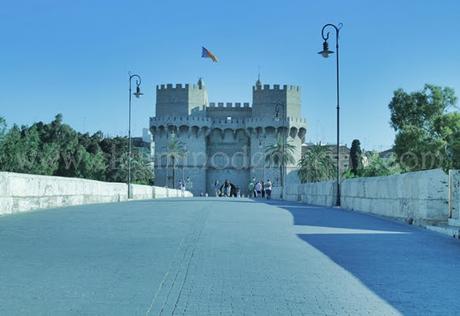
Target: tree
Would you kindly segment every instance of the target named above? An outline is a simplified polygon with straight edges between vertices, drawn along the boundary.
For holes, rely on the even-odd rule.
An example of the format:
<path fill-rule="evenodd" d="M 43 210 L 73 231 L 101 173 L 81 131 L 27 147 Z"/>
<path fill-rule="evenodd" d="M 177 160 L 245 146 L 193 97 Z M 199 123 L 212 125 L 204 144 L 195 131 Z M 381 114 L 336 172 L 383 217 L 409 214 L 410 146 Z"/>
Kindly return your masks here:
<path fill-rule="evenodd" d="M 46 144 L 41 142 L 39 132 L 35 126 L 29 128 L 25 126 L 19 127 L 15 125 L 5 134 L 1 145 L 0 160 L 0 170 L 13 172 L 50 175 L 57 169 L 57 148 L 52 144 Z"/>
<path fill-rule="evenodd" d="M 281 135 L 278 135 L 276 142 L 272 144 L 265 147 L 265 162 L 268 162 L 270 166 L 274 165 L 275 167 L 279 167 L 280 181 L 281 186 L 284 187 L 283 167 L 287 166 L 289 164 L 294 164 L 295 162 L 294 154 L 296 150 L 296 146 L 291 143 L 285 141 Z"/>
<path fill-rule="evenodd" d="M 175 133 L 172 133 L 166 148 L 168 162 L 167 163 L 169 166 L 169 159 L 171 159 L 172 165 L 172 186 L 174 189 L 175 185 L 175 174 L 176 164 L 177 160 L 182 158 L 185 156 L 186 152 L 184 145 L 177 137 Z"/>
<path fill-rule="evenodd" d="M 391 113 L 391 125 L 396 132 L 394 149 L 398 160 L 405 171 L 410 171 L 430 169 L 442 167 L 446 170 L 454 165 L 453 157 L 459 154 L 453 152 L 459 149 L 455 144 L 455 135 L 460 134 L 460 115 L 455 112 L 450 112 L 455 106 L 457 99 L 453 89 L 447 87 L 443 88 L 427 84 L 422 91 L 407 93 L 401 89 L 396 90 L 389 106 Z"/>
<path fill-rule="evenodd" d="M 378 152 L 368 152 L 366 155 L 367 161 L 367 165 L 360 170 L 359 175 L 363 177 L 387 176 L 394 174 L 400 173 L 400 169 L 398 164 L 396 162 L 394 156 L 385 161 L 379 156 Z"/>
<path fill-rule="evenodd" d="M 100 142 L 100 147 L 105 157 L 106 165 L 105 175 L 106 177 L 106 181 L 119 182 L 126 182 L 128 177 L 128 137 L 118 137 L 111 138 L 103 138 Z M 153 184 L 153 180 L 154 178 L 152 165 L 148 155 L 143 153 L 139 148 L 133 147 L 132 149 L 131 166 L 131 177 L 132 183 L 141 184 Z"/>
<path fill-rule="evenodd" d="M 5 134 L 6 134 L 7 128 L 6 120 L 4 118 L 0 116 L 0 143 L 1 143 Z"/>
<path fill-rule="evenodd" d="M 127 147 L 128 141 L 127 137 L 104 138 L 102 132 L 97 132 L 92 135 L 79 133 L 68 125 L 63 123 L 63 116 L 59 113 L 52 122 L 48 124 L 38 122 L 29 127 L 25 126 L 13 126 L 8 132 L 4 133 L 2 127 L 4 121 L 0 119 L 0 136 L 4 136 L 0 141 L 0 170 L 13 172 L 85 178 L 106 181 L 126 182 L 127 178 Z M 133 183 L 146 184 L 153 184 L 153 172 L 151 162 L 145 154 L 141 154 L 138 148 L 133 148 Z"/>
<path fill-rule="evenodd" d="M 305 154 L 301 159 L 299 163 L 299 177 L 302 182 L 317 182 L 332 179 L 335 174 L 336 167 L 331 157 L 328 149 L 320 144 L 310 146 L 310 147 Z"/>
<path fill-rule="evenodd" d="M 360 141 L 357 139 L 353 139 L 350 151 L 351 169 L 351 173 L 357 176 L 359 169 L 363 168 L 362 167 L 362 151 L 360 145 Z"/>

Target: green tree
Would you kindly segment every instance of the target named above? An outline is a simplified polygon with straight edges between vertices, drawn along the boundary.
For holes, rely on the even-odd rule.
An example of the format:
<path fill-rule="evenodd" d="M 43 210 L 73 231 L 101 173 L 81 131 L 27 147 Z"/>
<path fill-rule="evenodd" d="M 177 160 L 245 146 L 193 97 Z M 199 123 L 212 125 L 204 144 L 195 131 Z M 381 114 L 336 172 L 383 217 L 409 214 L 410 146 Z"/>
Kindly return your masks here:
<path fill-rule="evenodd" d="M 336 167 L 331 157 L 328 149 L 320 144 L 310 146 L 310 147 L 305 154 L 301 159 L 299 163 L 299 177 L 302 182 L 316 182 L 328 180 L 333 178 L 335 174 Z"/>
<path fill-rule="evenodd" d="M 128 167 L 127 163 L 128 141 L 128 137 L 122 137 L 118 136 L 113 138 L 107 137 L 102 139 L 100 143 L 101 150 L 102 150 L 106 159 L 107 164 L 107 168 L 105 173 L 106 181 L 115 182 L 127 182 Z"/>
<path fill-rule="evenodd" d="M 100 147 L 105 157 L 106 165 L 105 176 L 106 174 L 106 181 L 117 182 L 127 182 L 128 174 L 128 138 L 119 136 L 111 138 L 107 137 L 100 140 Z M 153 184 L 154 177 L 152 164 L 149 155 L 143 152 L 139 148 L 133 147 L 132 149 L 131 170 L 132 172 L 131 177 L 132 183 L 141 184 Z"/>
<path fill-rule="evenodd" d="M 133 149 L 131 163 L 131 182 L 135 184 L 139 184 L 152 185 L 154 180 L 153 175 L 153 171 L 152 164 L 148 157 L 137 149 Z M 116 173 L 116 182 L 126 182 L 128 177 L 128 153 L 126 152 L 121 154 L 119 158 L 119 166 Z"/>
<path fill-rule="evenodd" d="M 354 139 L 351 146 L 350 153 L 351 166 L 351 170 L 350 170 L 352 174 L 357 175 L 359 171 L 362 167 L 362 151 L 360 146 L 360 142 L 358 139 Z"/>
<path fill-rule="evenodd" d="M 394 156 L 386 160 L 382 159 L 377 152 L 368 152 L 366 155 L 367 164 L 360 170 L 359 175 L 363 177 L 387 176 L 399 173 L 401 172 L 399 165 L 397 164 Z"/>
<path fill-rule="evenodd" d="M 2 117 L 0 115 L 0 144 L 3 139 L 7 131 L 7 127 L 6 120 Z"/>
<path fill-rule="evenodd" d="M 295 162 L 294 154 L 297 148 L 291 142 L 287 141 L 280 135 L 277 136 L 276 142 L 272 144 L 265 147 L 265 162 L 268 162 L 269 166 L 274 166 L 279 168 L 280 180 L 281 187 L 284 187 L 284 172 L 283 168 L 290 164 L 294 164 Z"/>
<path fill-rule="evenodd" d="M 79 133 L 68 125 L 63 123 L 63 116 L 59 113 L 52 122 L 48 124 L 38 122 L 29 127 L 25 126 L 13 126 L 8 132 L 3 132 L 2 125 L 4 121 L 0 119 L 0 136 L 4 136 L 0 142 L 0 170 L 15 172 L 85 178 L 107 181 L 127 182 L 127 163 L 128 139 L 124 137 L 104 138 L 102 132 L 97 132 L 92 135 Z M 148 184 L 153 184 L 153 176 L 152 165 L 148 155 L 133 147 L 132 169 L 133 173 L 133 183 Z"/>
<path fill-rule="evenodd" d="M 394 149 L 398 160 L 405 171 L 410 171 L 430 169 L 442 167 L 446 170 L 454 165 L 453 157 L 459 154 L 453 152 L 459 148 L 455 144 L 454 135 L 460 134 L 460 115 L 455 112 L 450 112 L 455 106 L 457 99 L 453 89 L 447 87 L 443 88 L 427 84 L 422 91 L 407 93 L 401 89 L 396 90 L 389 106 L 391 113 L 391 125 L 396 132 Z"/>
<path fill-rule="evenodd" d="M 175 133 L 172 133 L 166 147 L 167 159 L 167 164 L 169 167 L 169 161 L 171 161 L 172 173 L 172 186 L 174 189 L 175 185 L 175 174 L 176 164 L 178 160 L 182 158 L 186 155 L 186 151 L 184 145 L 179 139 L 176 135 Z"/>
<path fill-rule="evenodd" d="M 29 127 L 23 126 L 20 128 L 15 125 L 5 135 L 1 144 L 0 159 L 0 170 L 13 172 L 50 175 L 57 169 L 57 149 L 55 145 L 41 142 L 39 132 L 35 126 Z"/>

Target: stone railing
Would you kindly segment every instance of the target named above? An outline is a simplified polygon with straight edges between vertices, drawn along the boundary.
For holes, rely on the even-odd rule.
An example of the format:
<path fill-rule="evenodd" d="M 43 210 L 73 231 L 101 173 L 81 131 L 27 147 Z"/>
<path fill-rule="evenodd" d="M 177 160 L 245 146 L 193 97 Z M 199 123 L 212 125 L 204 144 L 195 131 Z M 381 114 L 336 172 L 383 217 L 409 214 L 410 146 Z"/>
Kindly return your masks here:
<path fill-rule="evenodd" d="M 449 215 L 448 175 L 440 169 L 429 170 L 382 177 L 355 178 L 342 181 L 341 186 L 341 207 L 346 209 L 362 211 L 422 224 L 427 224 L 447 222 Z M 335 181 L 325 181 L 327 182 L 307 183 L 298 185 L 286 186 L 284 197 L 286 200 L 299 201 L 314 205 L 334 206 L 336 199 L 336 190 Z M 455 188 L 451 204 L 453 210 L 452 221 L 457 221 L 460 217 L 460 190 Z M 460 174 L 456 171 L 452 182 L 460 184 Z"/>
<path fill-rule="evenodd" d="M 342 207 L 349 209 L 373 213 L 385 216 L 408 220 L 420 223 L 430 223 L 443 222 L 447 221 L 448 215 L 448 175 L 440 169 L 413 172 L 383 177 L 360 178 L 345 180 L 341 186 L 341 201 Z"/>
<path fill-rule="evenodd" d="M 449 206 L 448 204 L 449 210 L 449 224 L 455 226 L 460 226 L 460 170 L 450 170 L 449 173 Z"/>
<path fill-rule="evenodd" d="M 113 183 L 74 178 L 34 175 L 4 172 L 0 172 L 0 215 L 9 214 L 38 209 L 60 207 L 75 205 L 95 203 L 119 202 L 128 200 L 128 195 L 127 184 L 123 183 Z M 190 192 L 144 185 L 132 185 L 133 199 L 147 199 L 173 197 L 189 197 L 193 195 Z"/>

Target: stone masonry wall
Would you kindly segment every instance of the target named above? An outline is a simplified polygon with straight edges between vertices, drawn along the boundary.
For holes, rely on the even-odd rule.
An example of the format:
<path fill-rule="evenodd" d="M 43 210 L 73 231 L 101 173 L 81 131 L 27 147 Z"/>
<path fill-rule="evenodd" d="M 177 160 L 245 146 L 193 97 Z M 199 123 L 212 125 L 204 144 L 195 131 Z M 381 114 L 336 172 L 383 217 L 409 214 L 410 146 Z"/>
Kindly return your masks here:
<path fill-rule="evenodd" d="M 37 209 L 59 207 L 75 205 L 95 203 L 118 202 L 127 200 L 127 184 L 121 183 L 112 183 L 75 178 L 34 175 L 4 172 L 0 172 L 0 215 L 9 214 Z M 160 191 L 164 188 L 141 185 L 132 185 L 133 195 L 133 199 L 146 199 L 181 196 L 182 191 L 170 189 L 165 192 Z M 185 192 L 183 196 L 191 196 L 190 192 Z"/>
<path fill-rule="evenodd" d="M 451 216 L 449 220 L 449 224 L 457 226 L 460 226 L 460 170 L 449 170 L 449 189 L 450 201 L 449 208 L 450 208 L 449 212 Z"/>
<path fill-rule="evenodd" d="M 360 178 L 347 180 L 343 181 L 341 190 L 342 194 L 341 199 L 342 207 L 349 209 L 372 213 L 402 219 L 412 218 L 417 223 L 434 223 L 448 220 L 448 176 L 440 169 L 433 170 L 419 171 L 384 177 Z"/>
<path fill-rule="evenodd" d="M 417 223 L 429 223 L 446 222 L 448 218 L 448 175 L 440 169 L 435 169 L 390 176 L 349 179 L 345 180 L 341 183 L 341 204 L 343 208 L 376 214 L 405 220 L 411 218 Z M 328 206 L 334 206 L 336 193 L 334 180 L 325 182 L 309 183 L 286 187 L 285 198 L 294 201 L 300 201 L 310 204 Z M 457 204 L 460 199 L 453 199 L 452 203 Z M 459 209 L 460 205 L 454 206 L 455 210 Z M 459 174 L 457 180 L 460 180 Z"/>

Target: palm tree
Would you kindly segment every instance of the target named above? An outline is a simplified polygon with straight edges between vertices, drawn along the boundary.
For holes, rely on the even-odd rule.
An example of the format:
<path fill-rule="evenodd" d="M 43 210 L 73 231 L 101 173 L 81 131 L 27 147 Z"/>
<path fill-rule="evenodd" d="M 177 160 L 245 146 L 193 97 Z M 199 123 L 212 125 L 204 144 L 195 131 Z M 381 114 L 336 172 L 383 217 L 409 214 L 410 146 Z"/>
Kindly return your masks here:
<path fill-rule="evenodd" d="M 269 163 L 270 167 L 272 165 L 279 167 L 280 177 L 280 183 L 283 190 L 284 187 L 284 179 L 283 174 L 284 172 L 283 168 L 289 164 L 294 164 L 295 162 L 294 154 L 296 150 L 295 145 L 285 141 L 281 135 L 278 135 L 276 142 L 272 144 L 265 147 L 265 161 Z"/>
<path fill-rule="evenodd" d="M 332 179 L 334 175 L 336 167 L 330 155 L 330 151 L 324 146 L 318 144 L 310 147 L 306 153 L 301 159 L 299 163 L 299 177 L 302 182 L 317 182 L 325 180 Z"/>
<path fill-rule="evenodd" d="M 167 160 L 171 159 L 172 163 L 172 186 L 174 189 L 175 185 L 175 175 L 176 161 L 179 159 L 184 157 L 186 153 L 184 146 L 184 144 L 177 138 L 175 133 L 172 133 L 169 141 L 167 144 Z M 168 162 L 167 165 L 169 165 Z"/>

